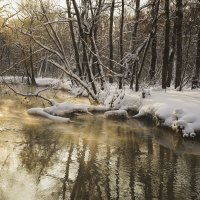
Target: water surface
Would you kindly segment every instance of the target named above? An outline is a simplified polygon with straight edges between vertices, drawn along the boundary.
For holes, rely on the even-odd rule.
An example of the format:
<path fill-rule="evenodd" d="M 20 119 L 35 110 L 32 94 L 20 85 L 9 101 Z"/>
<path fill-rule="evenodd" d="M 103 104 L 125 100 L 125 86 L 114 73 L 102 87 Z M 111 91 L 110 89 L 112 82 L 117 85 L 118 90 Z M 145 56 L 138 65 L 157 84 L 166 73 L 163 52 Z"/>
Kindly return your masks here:
<path fill-rule="evenodd" d="M 138 121 L 132 119 L 125 122 L 105 120 L 102 115 L 91 116 L 85 115 L 77 116 L 74 120 L 78 123 L 64 124 L 57 124 L 42 118 L 27 115 L 26 110 L 27 108 L 38 105 L 43 106 L 43 102 L 39 102 L 34 99 L 30 100 L 18 97 L 12 96 L 8 93 L 0 96 L 0 150 L 1 154 L 0 159 L 0 200 L 44 200 L 75 199 L 79 200 L 118 199 L 126 200 L 133 199 L 171 199 L 200 199 L 200 142 L 193 140 L 186 140 L 168 130 L 154 128 L 150 123 Z M 76 99 L 65 93 L 60 92 L 53 95 L 60 101 L 64 100 L 79 103 L 87 103 L 86 99 Z"/>

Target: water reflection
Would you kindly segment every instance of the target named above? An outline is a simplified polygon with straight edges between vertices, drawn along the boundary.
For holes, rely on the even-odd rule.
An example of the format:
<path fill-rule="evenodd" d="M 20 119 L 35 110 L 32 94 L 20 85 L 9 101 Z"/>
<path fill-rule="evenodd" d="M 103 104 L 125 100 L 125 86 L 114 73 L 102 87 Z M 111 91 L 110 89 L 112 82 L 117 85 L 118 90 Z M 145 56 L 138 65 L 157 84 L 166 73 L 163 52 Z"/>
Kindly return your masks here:
<path fill-rule="evenodd" d="M 102 116 L 78 116 L 76 119 L 77 123 L 62 125 L 57 125 L 46 120 L 37 120 L 33 117 L 27 116 L 27 120 L 17 120 L 17 115 L 15 119 L 10 119 L 9 123 L 14 122 L 20 124 L 20 129 L 8 129 L 1 131 L 0 138 L 0 149 L 1 153 L 0 162 L 0 199 L 11 200 L 16 199 L 40 200 L 75 199 L 79 200 L 94 199 L 182 199 L 200 199 L 200 143 L 197 141 L 185 141 L 177 134 L 172 133 L 168 130 L 154 128 L 150 125 L 133 120 L 125 122 L 113 121 L 104 120 Z"/>

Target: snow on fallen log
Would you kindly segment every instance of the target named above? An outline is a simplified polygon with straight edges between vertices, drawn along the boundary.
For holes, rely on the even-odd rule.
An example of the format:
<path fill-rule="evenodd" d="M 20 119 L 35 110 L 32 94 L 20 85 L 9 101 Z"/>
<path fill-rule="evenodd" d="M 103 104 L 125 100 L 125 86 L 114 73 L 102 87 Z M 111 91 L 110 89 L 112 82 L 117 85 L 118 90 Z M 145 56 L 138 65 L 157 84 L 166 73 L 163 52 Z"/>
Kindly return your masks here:
<path fill-rule="evenodd" d="M 113 111 L 108 111 L 104 113 L 104 117 L 110 119 L 128 119 L 128 114 L 126 110 L 111 110 Z"/>
<path fill-rule="evenodd" d="M 28 114 L 43 116 L 44 117 L 50 119 L 54 121 L 63 122 L 69 122 L 70 120 L 71 119 L 65 117 L 68 116 L 72 114 L 82 113 L 86 113 L 92 115 L 91 111 L 92 112 L 104 112 L 110 109 L 104 106 L 91 106 L 84 104 L 79 104 L 61 103 L 56 103 L 55 101 L 51 101 L 55 104 L 54 105 L 49 107 L 43 108 L 32 108 L 28 110 Z"/>
<path fill-rule="evenodd" d="M 49 113 L 45 112 L 43 108 L 32 108 L 28 110 L 27 109 L 28 114 L 33 115 L 38 115 L 44 117 L 53 121 L 66 123 L 71 121 L 70 120 L 69 118 L 65 118 L 63 117 L 50 115 Z"/>
<path fill-rule="evenodd" d="M 49 107 L 44 108 L 44 112 L 45 112 L 51 115 L 58 116 L 63 116 L 61 117 L 76 113 L 86 113 L 91 114 L 88 110 L 88 108 L 89 106 L 85 104 L 78 104 L 62 103 L 58 103 L 54 105 Z"/>

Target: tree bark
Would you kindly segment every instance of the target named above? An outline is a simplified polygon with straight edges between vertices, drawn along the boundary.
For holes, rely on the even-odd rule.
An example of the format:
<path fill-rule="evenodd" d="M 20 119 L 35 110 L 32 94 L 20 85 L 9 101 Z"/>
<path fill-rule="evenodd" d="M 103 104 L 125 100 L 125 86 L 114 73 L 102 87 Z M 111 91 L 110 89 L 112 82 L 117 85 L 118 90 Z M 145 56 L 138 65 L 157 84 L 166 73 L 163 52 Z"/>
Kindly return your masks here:
<path fill-rule="evenodd" d="M 104 90 L 105 78 L 104 72 L 101 65 L 100 66 L 99 60 L 100 58 L 98 52 L 97 45 L 98 37 L 97 39 L 98 27 L 98 21 L 100 17 L 100 14 L 102 6 L 102 0 L 100 0 L 98 1 L 98 5 L 96 11 L 97 12 L 93 12 L 92 4 L 92 0 L 89 0 L 90 7 L 92 16 L 92 25 L 90 31 L 90 35 L 89 33 L 90 38 L 92 55 L 92 70 L 94 75 L 96 75 L 96 68 L 98 71 L 98 73 L 100 77 L 101 86 L 101 90 Z"/>
<path fill-rule="evenodd" d="M 176 9 L 177 25 L 177 30 L 176 34 L 177 38 L 176 44 L 177 50 L 176 56 L 177 56 L 176 68 L 175 79 L 175 88 L 179 87 L 181 82 L 182 68 L 182 63 L 183 65 L 182 58 L 182 28 L 183 12 L 183 5 L 182 0 L 176 0 Z"/>
<path fill-rule="evenodd" d="M 156 16 L 155 20 L 154 31 L 152 38 L 151 53 L 151 65 L 149 73 L 150 77 L 150 81 L 151 80 L 154 78 L 155 74 L 156 65 L 157 57 L 157 27 L 158 19 Z M 152 6 L 153 7 L 152 10 L 152 18 L 154 19 L 156 11 L 158 10 L 157 6 L 160 6 L 155 3 L 157 2 L 154 2 Z"/>
<path fill-rule="evenodd" d="M 129 50 L 130 48 L 131 53 L 134 53 L 135 48 L 136 44 L 136 39 L 138 26 L 139 22 L 140 12 L 140 0 L 136 0 L 135 15 L 133 27 L 132 32 L 130 45 Z"/>
<path fill-rule="evenodd" d="M 79 54 L 77 45 L 74 32 L 73 25 L 73 23 L 70 19 L 69 24 L 70 32 L 73 46 L 75 55 L 76 64 L 79 74 L 80 77 L 82 77 L 83 73 L 82 75 L 82 70 L 81 68 Z M 70 0 L 66 0 L 67 6 L 68 18 L 71 18 L 71 9 Z"/>
<path fill-rule="evenodd" d="M 30 73 L 31 83 L 33 85 L 38 85 L 36 84 L 35 75 L 34 69 L 33 58 L 33 54 L 32 43 L 32 39 L 30 36 L 29 42 L 29 46 L 30 60 L 30 67 L 31 75 Z M 30 29 L 30 33 L 32 36 L 32 23 L 33 23 L 31 20 Z"/>
<path fill-rule="evenodd" d="M 122 64 L 123 56 L 123 35 L 124 19 L 124 0 L 122 0 L 122 10 L 121 17 L 120 32 L 120 58 L 121 62 L 119 63 L 121 64 L 120 69 L 120 74 L 122 75 L 123 71 L 122 65 L 123 63 Z M 119 89 L 122 89 L 123 83 L 122 84 L 123 77 L 121 76 L 119 79 Z"/>
<path fill-rule="evenodd" d="M 140 12 L 140 0 L 136 0 L 135 16 L 133 28 L 132 33 L 130 46 L 130 50 L 133 55 L 135 49 L 136 43 L 136 39 L 138 26 L 139 22 Z M 131 74 L 130 89 L 133 89 L 134 78 L 136 75 L 136 63 L 135 61 L 132 65 L 131 69 L 132 73 Z"/>
<path fill-rule="evenodd" d="M 113 28 L 114 14 L 115 0 L 112 0 L 110 11 L 110 21 L 109 36 L 109 41 L 110 51 L 110 55 L 109 59 L 111 60 L 109 60 L 110 70 L 114 71 L 113 70 Z M 110 81 L 108 82 L 113 83 L 113 79 L 110 75 L 109 80 Z"/>
<path fill-rule="evenodd" d="M 169 70 L 169 41 L 170 31 L 170 27 L 169 10 L 169 0 L 165 0 L 165 18 L 166 16 L 165 23 L 165 40 L 164 53 L 163 57 L 162 74 L 162 89 L 166 89 L 167 85 L 167 73 Z"/>
<path fill-rule="evenodd" d="M 199 1 L 197 7 L 198 19 L 197 24 L 198 22 L 198 32 L 197 45 L 196 56 L 195 71 L 196 77 L 199 81 L 200 75 L 200 0 Z"/>
<path fill-rule="evenodd" d="M 176 33 L 177 29 L 176 20 L 175 18 L 173 28 L 172 38 L 172 42 L 169 55 L 168 69 L 167 74 L 166 86 L 169 87 L 171 86 L 172 76 L 173 67 L 174 63 L 175 50 L 176 42 Z"/>

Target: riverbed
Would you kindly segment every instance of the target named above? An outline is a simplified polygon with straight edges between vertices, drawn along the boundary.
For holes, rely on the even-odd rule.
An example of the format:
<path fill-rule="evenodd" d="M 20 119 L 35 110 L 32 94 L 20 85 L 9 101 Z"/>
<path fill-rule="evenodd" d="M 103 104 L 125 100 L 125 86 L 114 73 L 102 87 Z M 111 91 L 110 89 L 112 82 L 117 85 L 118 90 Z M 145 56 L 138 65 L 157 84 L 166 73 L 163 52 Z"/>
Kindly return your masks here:
<path fill-rule="evenodd" d="M 74 123 L 62 124 L 64 123 L 56 123 L 40 117 L 29 116 L 25 110 L 34 106 L 45 106 L 44 101 L 19 97 L 4 91 L 0 96 L 0 153 L 0 199 L 5 200 L 42 200 L 75 199 L 80 200 L 95 199 L 121 199 L 125 200 L 138 199 L 200 199 L 200 144 L 199 139 L 191 140 L 184 140 L 182 136 L 167 129 L 156 128 L 151 122 L 131 119 L 124 121 L 117 121 L 104 119 L 103 115 L 99 114 L 92 116 L 86 114 L 73 117 Z M 90 103 L 86 98 L 76 98 L 62 91 L 54 91 L 46 94 L 58 101 L 66 101 L 76 103 Z"/>

